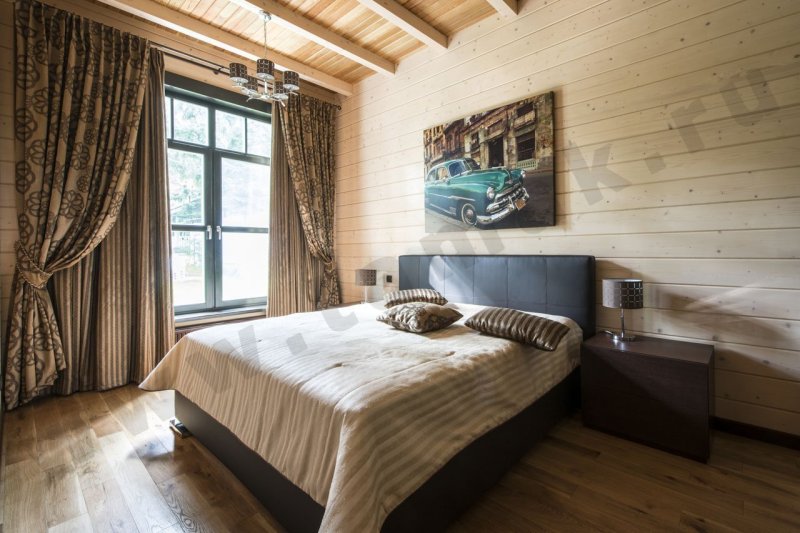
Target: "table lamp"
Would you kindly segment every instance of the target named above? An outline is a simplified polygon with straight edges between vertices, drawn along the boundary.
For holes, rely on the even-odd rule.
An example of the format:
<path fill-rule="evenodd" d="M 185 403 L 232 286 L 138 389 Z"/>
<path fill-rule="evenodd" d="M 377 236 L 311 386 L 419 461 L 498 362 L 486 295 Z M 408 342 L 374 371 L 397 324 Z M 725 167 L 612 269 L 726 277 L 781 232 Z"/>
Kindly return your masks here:
<path fill-rule="evenodd" d="M 635 336 L 625 332 L 624 309 L 638 309 L 643 308 L 643 282 L 639 279 L 618 278 L 602 279 L 602 290 L 603 306 L 609 308 L 620 308 L 621 329 L 620 333 L 606 332 L 612 336 L 615 341 L 630 341 L 635 340 Z"/>
<path fill-rule="evenodd" d="M 376 285 L 376 270 L 372 269 L 357 269 L 355 272 L 355 282 L 357 286 L 364 286 L 364 299 L 362 303 L 368 303 L 367 293 L 368 295 L 368 287 Z"/>

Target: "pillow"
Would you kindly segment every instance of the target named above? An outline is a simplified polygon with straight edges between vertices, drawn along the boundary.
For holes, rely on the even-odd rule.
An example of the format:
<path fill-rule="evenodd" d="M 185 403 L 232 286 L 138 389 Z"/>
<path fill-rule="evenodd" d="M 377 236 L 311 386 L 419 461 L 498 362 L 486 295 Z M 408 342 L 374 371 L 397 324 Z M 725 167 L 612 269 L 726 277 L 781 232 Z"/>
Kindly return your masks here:
<path fill-rule="evenodd" d="M 413 302 L 397 305 L 392 307 L 377 317 L 377 320 L 385 323 L 397 329 L 418 333 L 422 333 L 445 328 L 464 316 L 456 310 L 431 303 L 419 302 Z"/>
<path fill-rule="evenodd" d="M 384 295 L 385 307 L 389 308 L 401 304 L 412 302 L 426 302 L 441 305 L 447 304 L 447 299 L 442 296 L 438 291 L 431 289 L 410 289 L 391 292 Z"/>
<path fill-rule="evenodd" d="M 533 345 L 541 349 L 551 351 L 555 350 L 562 338 L 569 332 L 569 328 L 565 325 L 552 320 L 513 309 L 489 307 L 478 312 L 466 321 L 465 325 L 482 333 L 509 339 L 524 343 Z"/>

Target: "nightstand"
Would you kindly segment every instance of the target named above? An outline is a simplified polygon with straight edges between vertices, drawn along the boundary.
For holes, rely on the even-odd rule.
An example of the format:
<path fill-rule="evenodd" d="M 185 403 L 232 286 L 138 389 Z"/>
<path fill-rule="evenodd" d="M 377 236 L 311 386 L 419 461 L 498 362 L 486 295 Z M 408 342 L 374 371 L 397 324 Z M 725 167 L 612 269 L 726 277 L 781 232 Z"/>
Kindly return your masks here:
<path fill-rule="evenodd" d="M 710 454 L 710 418 L 713 413 L 714 347 L 710 345 L 638 336 L 635 341 L 615 342 L 611 336 L 601 333 L 584 342 L 581 350 L 582 402 L 582 415 L 585 426 L 597 429 L 705 462 Z"/>

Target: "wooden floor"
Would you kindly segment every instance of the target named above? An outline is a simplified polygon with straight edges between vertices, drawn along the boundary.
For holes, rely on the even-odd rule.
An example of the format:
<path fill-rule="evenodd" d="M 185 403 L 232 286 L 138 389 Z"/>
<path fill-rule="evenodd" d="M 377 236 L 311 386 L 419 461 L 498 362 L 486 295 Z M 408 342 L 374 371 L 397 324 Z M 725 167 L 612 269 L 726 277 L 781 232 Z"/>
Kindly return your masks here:
<path fill-rule="evenodd" d="M 215 458 L 193 439 L 176 440 L 164 422 L 173 414 L 171 393 L 145 393 L 132 386 L 101 393 L 85 393 L 62 398 L 50 398 L 6 414 L 0 516 L 3 532 L 135 531 L 281 531 L 275 521 Z M 488 494 L 451 528 L 457 532 L 604 531 L 667 531 L 674 530 L 779 532 L 800 530 L 800 452 L 717 432 L 711 461 L 704 465 L 583 428 L 577 417 L 563 421 L 546 440 L 537 446 Z"/>

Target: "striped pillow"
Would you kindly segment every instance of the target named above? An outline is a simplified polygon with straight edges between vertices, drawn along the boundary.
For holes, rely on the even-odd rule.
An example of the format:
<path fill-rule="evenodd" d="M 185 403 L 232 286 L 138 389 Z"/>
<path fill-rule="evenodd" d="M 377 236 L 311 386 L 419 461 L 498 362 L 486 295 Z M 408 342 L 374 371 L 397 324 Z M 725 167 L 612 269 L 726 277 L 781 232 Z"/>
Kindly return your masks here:
<path fill-rule="evenodd" d="M 565 325 L 552 320 L 513 309 L 489 307 L 478 312 L 466 321 L 464 325 L 483 333 L 533 345 L 540 349 L 551 351 L 555 350 L 562 338 L 569 332 L 569 328 Z"/>
<path fill-rule="evenodd" d="M 439 305 L 443 305 L 447 303 L 447 299 L 442 296 L 438 291 L 431 289 L 411 289 L 407 290 L 400 290 L 384 294 L 385 307 L 389 308 L 400 304 L 412 302 L 424 302 L 433 303 Z"/>
<path fill-rule="evenodd" d="M 418 333 L 422 333 L 445 328 L 464 316 L 456 310 L 435 304 L 422 302 L 412 302 L 394 306 L 378 316 L 377 320 L 388 324 L 397 329 Z"/>

